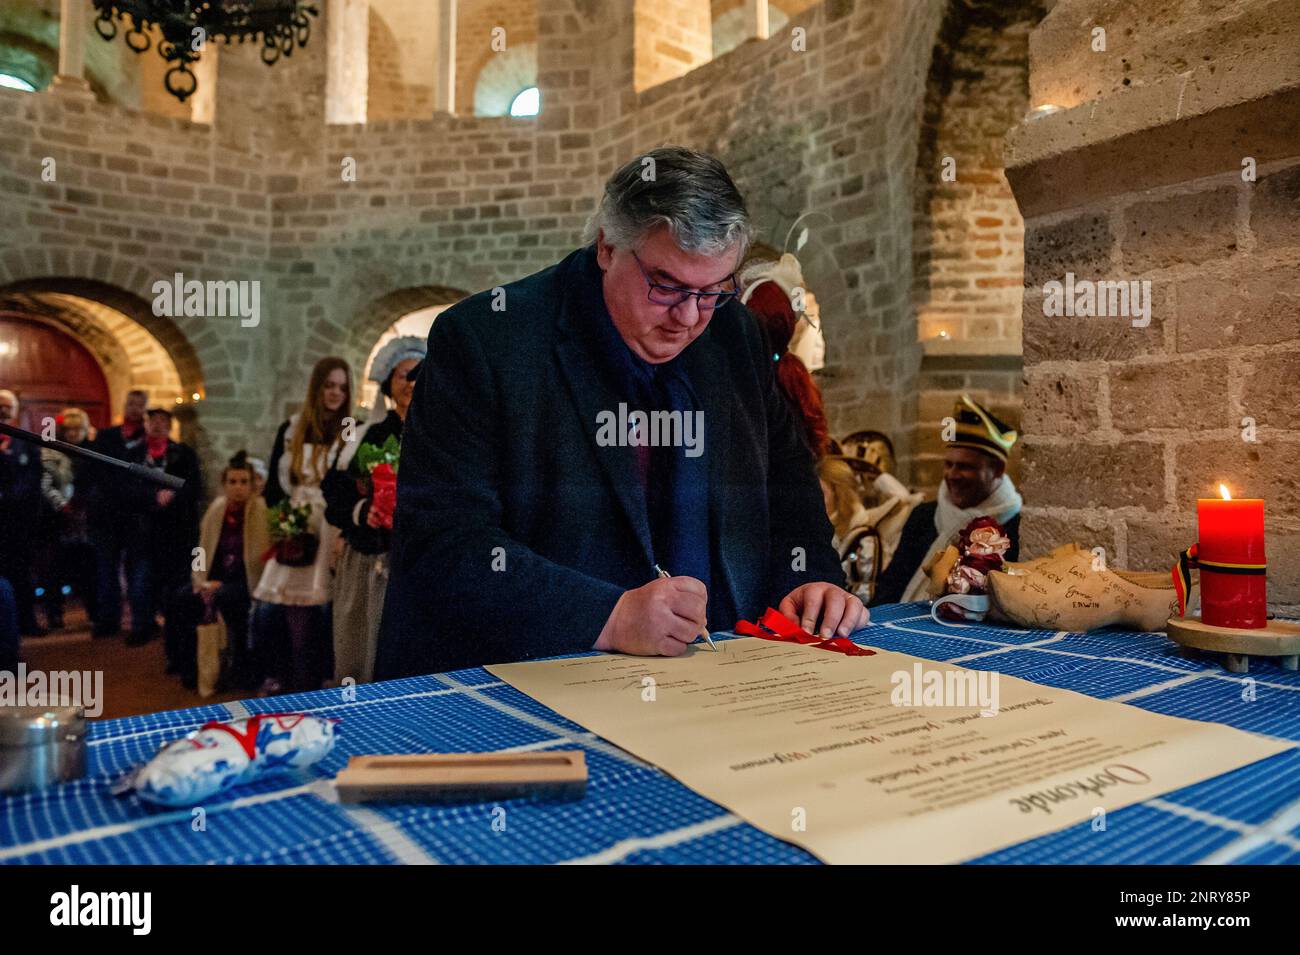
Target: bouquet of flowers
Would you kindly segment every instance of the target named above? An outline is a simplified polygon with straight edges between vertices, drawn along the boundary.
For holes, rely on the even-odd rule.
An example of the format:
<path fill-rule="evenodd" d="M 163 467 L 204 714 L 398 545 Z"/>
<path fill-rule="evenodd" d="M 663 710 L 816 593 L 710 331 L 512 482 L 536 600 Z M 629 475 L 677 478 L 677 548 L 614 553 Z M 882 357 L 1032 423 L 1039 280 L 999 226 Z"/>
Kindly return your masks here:
<path fill-rule="evenodd" d="M 358 492 L 371 500 L 370 509 L 377 517 L 384 528 L 391 528 L 396 495 L 396 484 L 401 444 L 395 435 L 389 435 L 383 444 L 378 446 L 370 443 L 362 443 L 357 451 L 355 460 L 363 475 L 358 481 Z"/>
<path fill-rule="evenodd" d="M 959 558 L 945 580 L 945 594 L 981 598 L 985 600 L 942 600 L 936 603 L 935 612 L 939 617 L 952 621 L 981 620 L 987 610 L 988 572 L 1002 569 L 1004 561 L 1003 556 L 1010 547 L 1010 539 L 996 520 L 990 517 L 980 517 L 971 521 L 960 533 L 957 546 Z"/>
<path fill-rule="evenodd" d="M 309 566 L 314 562 L 319 544 L 319 537 L 310 530 L 312 514 L 311 504 L 293 505 L 287 498 L 269 509 L 268 516 L 270 535 L 273 542 L 269 554 L 284 566 L 293 567 Z"/>

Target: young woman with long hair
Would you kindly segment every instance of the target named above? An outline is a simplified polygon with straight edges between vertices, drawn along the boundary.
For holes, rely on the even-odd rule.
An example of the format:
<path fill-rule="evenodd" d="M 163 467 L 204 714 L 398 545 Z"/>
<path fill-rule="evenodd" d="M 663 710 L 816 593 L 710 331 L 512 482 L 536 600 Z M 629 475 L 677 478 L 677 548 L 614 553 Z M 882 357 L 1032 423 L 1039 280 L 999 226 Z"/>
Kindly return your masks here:
<path fill-rule="evenodd" d="M 323 478 L 350 446 L 345 440 L 344 420 L 351 414 L 352 392 L 349 364 L 339 357 L 325 357 L 314 366 L 302 407 L 278 428 L 269 464 L 265 498 L 270 509 L 285 502 L 292 507 L 310 507 L 306 534 L 292 542 L 281 542 L 265 567 L 253 597 L 261 603 L 257 627 L 265 678 L 262 691 L 273 694 L 281 689 L 304 690 L 319 688 L 332 671 L 329 605 L 332 598 L 331 557 L 338 531 L 324 520 L 325 502 L 320 486 Z M 283 631 L 273 623 L 280 613 L 284 619 Z"/>
<path fill-rule="evenodd" d="M 784 289 L 775 280 L 761 279 L 746 290 L 745 304 L 758 319 L 771 346 L 776 366 L 775 372 L 778 384 L 802 422 L 805 440 L 815 459 L 820 459 L 827 451 L 829 444 L 829 429 L 820 391 L 802 360 L 789 350 L 799 319 Z"/>

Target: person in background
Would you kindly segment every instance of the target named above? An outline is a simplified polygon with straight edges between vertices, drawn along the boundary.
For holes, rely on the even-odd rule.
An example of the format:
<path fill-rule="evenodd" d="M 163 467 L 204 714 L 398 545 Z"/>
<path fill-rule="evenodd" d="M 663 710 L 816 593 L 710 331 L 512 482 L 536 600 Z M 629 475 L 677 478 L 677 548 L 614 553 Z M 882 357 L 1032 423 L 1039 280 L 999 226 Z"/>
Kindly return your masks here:
<path fill-rule="evenodd" d="M 857 520 L 864 520 L 873 528 L 878 544 L 870 567 L 859 567 L 859 571 L 870 570 L 870 576 L 877 578 L 889 564 L 898 547 L 903 528 L 913 508 L 924 501 L 924 494 L 912 491 L 894 476 L 895 461 L 892 441 L 882 431 L 856 431 L 838 441 L 833 440 L 826 460 L 838 462 L 847 467 L 854 480 L 864 515 Z M 822 475 L 824 481 L 843 487 L 844 472 L 840 468 L 829 467 Z M 849 541 L 841 556 L 856 556 L 860 562 L 863 552 L 857 551 Z"/>
<path fill-rule="evenodd" d="M 871 515 L 863 503 L 858 477 L 847 463 L 828 455 L 818 461 L 817 468 L 827 513 L 834 529 L 832 543 L 840 557 L 846 580 L 846 588 L 865 602 L 869 601 L 880 570 L 880 544 Z"/>
<path fill-rule="evenodd" d="M 896 468 L 896 458 L 892 440 L 882 432 L 874 430 L 860 430 L 852 433 L 839 440 L 842 453 L 859 474 L 873 480 L 883 474 L 894 475 Z"/>
<path fill-rule="evenodd" d="M 173 618 L 172 598 L 180 584 L 188 579 L 198 532 L 198 510 L 202 497 L 202 478 L 196 453 L 188 445 L 171 440 L 172 413 L 160 406 L 147 411 L 145 440 L 127 459 L 184 479 L 184 485 L 179 491 L 139 479 L 129 482 L 136 527 L 127 544 L 127 563 L 131 571 L 131 631 L 126 643 L 133 646 L 145 643 L 156 635 L 155 611 L 162 610 L 166 621 Z M 169 673 L 179 672 L 182 654 L 177 626 L 167 626 L 165 648 Z"/>
<path fill-rule="evenodd" d="M 254 690 L 258 685 L 248 645 L 251 595 L 261 578 L 270 541 L 266 503 L 253 492 L 254 473 L 243 450 L 231 458 L 221 475 L 222 493 L 211 502 L 200 523 L 199 544 L 203 560 L 194 565 L 187 593 L 181 602 L 186 617 L 185 644 L 181 669 L 182 684 L 193 689 L 197 678 L 194 639 L 196 625 L 218 612 L 227 629 L 227 666 L 223 685 L 231 689 Z"/>
<path fill-rule="evenodd" d="M 803 293 L 803 310 L 789 345 L 790 352 L 800 359 L 812 374 L 824 369 L 826 345 L 821 323 L 819 304 L 813 291 L 805 289 Z"/>
<path fill-rule="evenodd" d="M 927 564 L 957 540 L 962 529 L 974 518 L 985 516 L 995 518 L 1012 542 L 1004 559 L 1015 562 L 1019 555 L 1018 529 L 1022 500 L 1010 477 L 1005 473 L 1008 456 L 1019 434 L 965 394 L 961 396 L 954 410 L 956 426 L 954 438 L 948 442 L 944 460 L 944 481 L 940 484 L 936 501 L 915 506 L 903 528 L 898 548 L 879 580 L 873 604 L 923 600 L 928 594 Z"/>
<path fill-rule="evenodd" d="M 758 319 L 776 365 L 776 381 L 802 422 L 805 440 L 815 459 L 820 459 L 829 448 L 829 429 L 820 392 L 804 362 L 790 350 L 792 338 L 803 320 L 795 310 L 792 296 L 803 297 L 803 279 L 797 258 L 787 253 L 776 263 L 758 262 L 742 270 L 741 279 L 744 289 L 740 299 Z"/>
<path fill-rule="evenodd" d="M 89 537 L 86 503 L 87 470 L 96 465 L 78 458 L 73 458 L 53 448 L 41 448 L 43 505 L 42 513 L 41 556 L 37 563 L 37 582 L 43 591 L 42 602 L 48 627 L 56 631 L 64 627 L 65 593 L 76 593 L 91 620 L 95 618 L 95 552 Z M 89 444 L 90 423 L 88 415 L 80 408 L 70 407 L 64 409 L 56 419 L 57 437 L 66 443 L 81 446 Z"/>
<path fill-rule="evenodd" d="M 873 597 L 879 577 L 891 560 L 910 511 L 924 499 L 922 494 L 909 492 L 893 475 L 880 471 L 861 458 L 842 453 L 839 443 L 832 441 L 830 452 L 817 463 L 828 515 L 835 530 L 833 544 L 840 555 L 849 590 L 867 602 Z"/>
<path fill-rule="evenodd" d="M 20 637 L 18 625 L 17 604 L 14 590 L 8 579 L 0 576 L 0 673 L 7 672 L 16 673 L 19 660 Z"/>
<path fill-rule="evenodd" d="M 39 447 L 27 441 L 0 434 L 0 575 L 11 583 L 16 603 L 19 630 L 22 635 L 39 636 L 47 632 L 36 622 L 33 571 L 37 525 L 41 506 L 41 460 Z M 13 391 L 0 388 L 0 421 L 18 427 L 20 406 L 19 399 Z"/>
<path fill-rule="evenodd" d="M 121 628 L 122 596 L 121 574 L 129 537 L 135 523 L 128 506 L 131 495 L 129 485 L 135 483 L 103 466 L 88 468 L 84 473 L 89 486 L 85 489 L 89 535 L 95 550 L 96 564 L 96 596 L 92 632 L 97 638 L 117 635 Z M 122 424 L 101 430 L 91 445 L 92 450 L 123 460 L 129 460 L 139 451 L 145 440 L 144 420 L 148 397 L 143 390 L 135 389 L 127 393 Z"/>
<path fill-rule="evenodd" d="M 399 442 L 414 389 L 413 371 L 425 357 L 425 340 L 407 335 L 386 342 L 371 364 L 370 379 L 379 383 L 381 394 L 376 401 L 376 413 L 353 454 L 349 446 L 321 484 L 326 503 L 326 520 L 340 529 L 344 545 L 336 570 L 333 608 L 334 678 L 338 683 L 351 676 L 358 683 L 371 682 L 387 581 L 392 521 L 391 505 L 375 494 L 370 473 L 364 462 L 372 449 L 377 453 L 391 437 Z M 387 409 L 386 399 L 391 399 L 392 407 Z"/>
<path fill-rule="evenodd" d="M 325 503 L 320 484 L 345 448 L 344 419 L 350 415 L 352 394 L 349 366 L 342 358 L 324 357 L 314 365 L 302 407 L 278 428 L 271 454 L 265 496 L 269 508 L 284 504 L 309 508 L 308 534 L 315 537 L 315 552 L 309 564 L 294 567 L 282 562 L 283 549 L 271 557 L 252 596 L 268 608 L 259 613 L 256 638 L 267 675 L 262 688 L 264 694 L 277 693 L 286 686 L 294 691 L 316 689 L 333 673 L 329 609 L 332 594 L 330 559 L 338 531 L 324 519 Z M 275 624 L 279 609 L 283 613 L 284 633 Z"/>

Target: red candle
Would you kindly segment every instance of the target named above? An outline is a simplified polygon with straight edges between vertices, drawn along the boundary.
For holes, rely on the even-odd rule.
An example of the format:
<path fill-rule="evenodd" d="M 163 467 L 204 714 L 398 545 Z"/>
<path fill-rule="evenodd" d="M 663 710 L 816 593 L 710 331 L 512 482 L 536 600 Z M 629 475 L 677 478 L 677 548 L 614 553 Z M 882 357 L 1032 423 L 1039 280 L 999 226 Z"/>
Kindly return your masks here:
<path fill-rule="evenodd" d="M 1198 499 L 1198 541 L 1197 560 L 1200 571 L 1201 619 L 1206 624 L 1237 629 L 1258 629 L 1267 626 L 1264 523 L 1264 503 L 1262 499 L 1230 500 L 1227 488 L 1220 484 L 1222 499 Z"/>

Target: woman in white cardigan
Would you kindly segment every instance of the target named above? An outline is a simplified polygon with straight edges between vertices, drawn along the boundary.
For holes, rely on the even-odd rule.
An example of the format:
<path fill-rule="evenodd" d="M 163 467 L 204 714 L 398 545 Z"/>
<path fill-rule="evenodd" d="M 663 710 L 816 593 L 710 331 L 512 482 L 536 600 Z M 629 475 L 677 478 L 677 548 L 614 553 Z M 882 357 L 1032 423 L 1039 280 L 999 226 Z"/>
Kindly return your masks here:
<path fill-rule="evenodd" d="M 342 358 L 324 357 L 314 365 L 303 407 L 278 428 L 269 466 L 265 497 L 270 508 L 286 500 L 293 506 L 309 506 L 308 532 L 316 537 L 315 557 L 303 566 L 286 564 L 277 553 L 267 563 L 253 597 L 260 602 L 282 608 L 285 633 L 259 633 L 259 642 L 270 645 L 263 657 L 267 672 L 263 693 L 317 689 L 333 674 L 329 606 L 332 596 L 331 561 L 338 530 L 324 520 L 325 504 L 320 485 L 323 478 L 356 444 L 345 440 L 344 420 L 351 412 L 350 368 Z M 264 614 L 260 619 L 270 621 L 274 615 Z"/>

